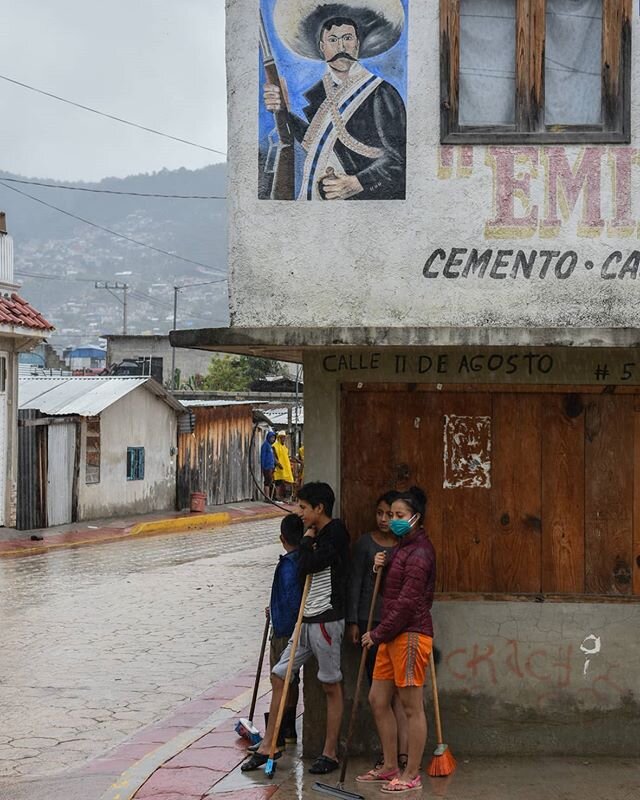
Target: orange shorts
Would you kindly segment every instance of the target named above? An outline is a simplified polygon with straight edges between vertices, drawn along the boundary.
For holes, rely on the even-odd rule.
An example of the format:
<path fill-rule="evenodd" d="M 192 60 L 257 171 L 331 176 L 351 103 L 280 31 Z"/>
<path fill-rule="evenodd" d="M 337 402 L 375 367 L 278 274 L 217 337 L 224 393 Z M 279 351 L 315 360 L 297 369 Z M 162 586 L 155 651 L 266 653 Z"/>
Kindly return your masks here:
<path fill-rule="evenodd" d="M 373 676 L 373 680 L 392 680 L 397 687 L 417 687 L 425 685 L 426 668 L 432 648 L 433 641 L 432 637 L 415 632 L 408 632 L 400 634 L 390 642 L 380 644 L 377 652 Z"/>

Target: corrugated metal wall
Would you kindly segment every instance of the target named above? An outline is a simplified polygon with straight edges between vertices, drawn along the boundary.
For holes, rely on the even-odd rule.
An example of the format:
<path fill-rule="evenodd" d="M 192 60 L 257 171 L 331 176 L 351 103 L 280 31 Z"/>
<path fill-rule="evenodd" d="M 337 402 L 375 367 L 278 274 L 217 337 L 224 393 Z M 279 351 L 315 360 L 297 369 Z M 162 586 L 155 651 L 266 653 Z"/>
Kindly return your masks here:
<path fill-rule="evenodd" d="M 53 526 L 70 523 L 73 519 L 73 486 L 76 467 L 75 461 L 76 441 L 76 424 L 72 423 L 47 425 L 48 433 L 47 506 L 48 525 Z"/>
<path fill-rule="evenodd" d="M 18 433 L 17 528 L 21 530 L 27 530 L 47 527 L 46 489 L 47 485 L 47 425 L 29 427 L 19 426 Z M 38 410 L 20 410 L 18 414 L 20 420 L 36 419 L 40 416 Z"/>
<path fill-rule="evenodd" d="M 260 482 L 259 453 L 260 438 L 256 438 L 251 456 L 249 450 L 253 426 L 251 406 L 230 406 L 226 407 L 195 407 L 189 410 L 195 414 L 195 425 L 193 433 L 178 433 L 178 462 L 177 491 L 179 508 L 188 508 L 191 492 L 205 492 L 207 505 L 213 505 L 259 498 L 250 474 L 248 458 L 252 458 L 254 473 Z"/>

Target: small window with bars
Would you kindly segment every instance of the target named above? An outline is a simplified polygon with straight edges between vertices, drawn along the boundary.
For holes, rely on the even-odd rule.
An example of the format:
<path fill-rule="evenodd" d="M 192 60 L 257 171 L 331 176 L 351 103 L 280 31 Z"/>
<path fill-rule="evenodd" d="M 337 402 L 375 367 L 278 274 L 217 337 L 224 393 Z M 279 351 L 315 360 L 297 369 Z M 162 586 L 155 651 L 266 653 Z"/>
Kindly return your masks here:
<path fill-rule="evenodd" d="M 86 484 L 98 484 L 100 480 L 101 440 L 100 417 L 87 418 L 86 429 L 86 461 L 85 480 Z"/>
<path fill-rule="evenodd" d="M 143 480 L 145 472 L 145 447 L 127 447 L 127 480 L 131 481 L 136 480 Z"/>

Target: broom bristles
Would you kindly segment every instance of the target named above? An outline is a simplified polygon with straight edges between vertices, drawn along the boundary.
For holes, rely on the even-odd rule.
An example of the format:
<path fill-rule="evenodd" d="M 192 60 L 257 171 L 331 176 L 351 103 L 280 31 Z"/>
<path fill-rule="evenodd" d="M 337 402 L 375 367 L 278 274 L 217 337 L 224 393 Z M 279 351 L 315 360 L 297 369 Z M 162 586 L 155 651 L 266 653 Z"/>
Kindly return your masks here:
<path fill-rule="evenodd" d="M 427 774 L 432 777 L 445 777 L 451 774 L 456 770 L 457 763 L 447 744 L 437 746 L 432 759 L 427 769 Z"/>

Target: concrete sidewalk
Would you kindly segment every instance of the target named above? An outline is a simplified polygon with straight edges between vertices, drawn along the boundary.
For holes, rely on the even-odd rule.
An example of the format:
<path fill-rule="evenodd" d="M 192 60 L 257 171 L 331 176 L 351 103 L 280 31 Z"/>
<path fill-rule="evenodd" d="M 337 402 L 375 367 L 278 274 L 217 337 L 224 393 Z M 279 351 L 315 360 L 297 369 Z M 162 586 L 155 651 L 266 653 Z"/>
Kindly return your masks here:
<path fill-rule="evenodd" d="M 10 528 L 0 528 L 0 557 L 15 557 L 39 554 L 58 549 L 116 541 L 130 537 L 181 532 L 280 516 L 293 508 L 282 505 L 282 511 L 269 503 L 246 501 L 244 502 L 210 507 L 202 513 L 176 512 L 160 512 L 151 514 L 87 521 L 38 530 L 21 531 Z"/>
<path fill-rule="evenodd" d="M 89 763 L 74 774 L 80 785 L 100 777 L 113 781 L 107 790 L 90 795 L 96 800 L 205 800 L 210 797 L 225 800 L 308 800 L 322 796 L 312 788 L 318 778 L 309 774 L 301 756 L 301 745 L 291 746 L 278 762 L 274 777 L 268 780 L 262 771 L 243 774 L 239 768 L 246 756 L 246 742 L 235 735 L 234 727 L 238 717 L 247 716 L 253 681 L 248 672 L 210 689 L 201 696 L 179 707 L 173 715 L 159 724 L 142 730 L 113 751 Z M 431 779 L 423 772 L 423 790 L 407 793 L 410 798 L 440 797 L 455 800 L 581 800 L 586 797 L 610 800 L 635 800 L 640 790 L 640 768 L 637 761 L 629 759 L 524 757 L 520 758 L 467 758 L 457 752 L 458 766 L 454 774 L 446 778 Z M 371 762 L 355 757 L 350 763 L 345 788 L 369 800 L 385 797 L 377 787 L 357 783 L 354 776 L 371 768 Z M 268 676 L 266 671 L 262 677 L 255 717 L 259 725 L 270 698 Z M 339 776 L 337 771 L 319 779 L 334 788 Z M 432 742 L 427 748 L 424 765 L 429 764 Z"/>

